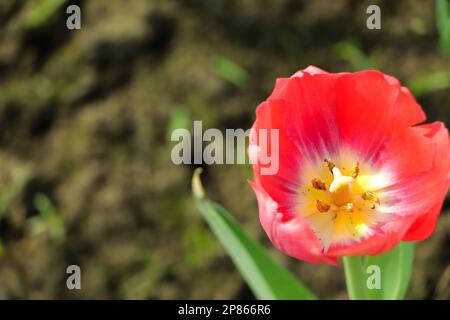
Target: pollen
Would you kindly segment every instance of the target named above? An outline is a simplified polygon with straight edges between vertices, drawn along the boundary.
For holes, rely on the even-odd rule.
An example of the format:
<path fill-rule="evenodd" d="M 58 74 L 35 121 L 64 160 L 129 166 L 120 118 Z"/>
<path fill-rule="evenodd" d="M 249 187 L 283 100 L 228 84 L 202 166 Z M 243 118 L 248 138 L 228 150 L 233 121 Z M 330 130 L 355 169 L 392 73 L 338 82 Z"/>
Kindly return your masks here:
<path fill-rule="evenodd" d="M 318 190 L 327 190 L 326 184 L 321 180 L 317 178 L 313 178 L 311 182 L 311 183 L 313 187 L 314 188 Z"/>
<path fill-rule="evenodd" d="M 332 171 L 335 166 L 335 164 L 331 161 L 329 159 L 325 158 L 324 161 L 325 162 L 327 166 L 330 171 L 331 173 Z"/>
<path fill-rule="evenodd" d="M 367 192 L 363 192 L 361 196 L 362 199 L 365 200 L 377 203 L 379 205 L 380 205 L 380 201 L 378 197 L 375 192 L 365 191 Z"/>
<path fill-rule="evenodd" d="M 353 166 L 352 171 L 352 176 L 355 180 L 358 177 L 360 169 L 359 166 L 359 162 L 355 162 L 357 163 Z"/>
<path fill-rule="evenodd" d="M 322 213 L 327 212 L 328 212 L 331 206 L 319 200 L 316 200 L 316 206 L 318 211 Z"/>

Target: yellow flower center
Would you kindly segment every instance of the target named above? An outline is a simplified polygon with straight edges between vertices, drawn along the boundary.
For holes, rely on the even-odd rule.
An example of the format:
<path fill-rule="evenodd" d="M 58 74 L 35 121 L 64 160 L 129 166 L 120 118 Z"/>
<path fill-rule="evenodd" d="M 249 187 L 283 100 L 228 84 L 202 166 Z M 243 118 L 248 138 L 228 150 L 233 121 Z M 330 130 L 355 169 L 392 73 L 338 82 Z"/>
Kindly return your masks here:
<path fill-rule="evenodd" d="M 361 164 L 354 161 L 351 155 L 347 153 L 347 157 L 341 155 L 338 165 L 328 159 L 317 165 L 306 168 L 306 172 L 300 192 L 300 198 L 298 210 L 299 215 L 307 219 L 316 235 L 323 246 L 323 250 L 327 251 L 330 245 L 337 243 L 345 243 L 349 241 L 356 241 L 370 234 L 373 228 L 380 222 L 385 220 L 386 216 L 383 212 L 381 188 L 386 187 L 387 179 L 378 173 L 368 164 Z"/>

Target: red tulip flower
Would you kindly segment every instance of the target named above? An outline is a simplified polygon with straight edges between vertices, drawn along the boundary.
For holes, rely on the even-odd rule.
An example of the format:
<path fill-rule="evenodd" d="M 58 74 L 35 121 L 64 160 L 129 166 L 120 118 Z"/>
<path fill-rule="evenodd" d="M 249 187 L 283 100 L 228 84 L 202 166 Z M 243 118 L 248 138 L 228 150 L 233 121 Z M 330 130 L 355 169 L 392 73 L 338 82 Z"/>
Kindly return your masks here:
<path fill-rule="evenodd" d="M 259 105 L 256 112 L 257 116 L 250 139 L 249 154 L 253 164 L 254 180 L 251 184 L 257 196 L 261 224 L 272 242 L 281 251 L 293 257 L 310 262 L 336 264 L 339 256 L 378 255 L 391 249 L 401 241 L 425 240 L 433 232 L 450 180 L 450 155 L 448 131 L 442 122 L 418 125 L 426 119 L 425 114 L 407 88 L 401 86 L 397 79 L 377 71 L 364 71 L 353 73 L 328 73 L 315 67 L 309 67 L 288 78 L 278 79 L 274 90 L 268 99 Z M 263 129 L 279 129 L 279 147 L 278 171 L 271 175 L 263 175 L 260 170 L 266 166 L 261 159 L 261 154 L 274 148 L 270 143 L 260 141 L 258 132 Z"/>

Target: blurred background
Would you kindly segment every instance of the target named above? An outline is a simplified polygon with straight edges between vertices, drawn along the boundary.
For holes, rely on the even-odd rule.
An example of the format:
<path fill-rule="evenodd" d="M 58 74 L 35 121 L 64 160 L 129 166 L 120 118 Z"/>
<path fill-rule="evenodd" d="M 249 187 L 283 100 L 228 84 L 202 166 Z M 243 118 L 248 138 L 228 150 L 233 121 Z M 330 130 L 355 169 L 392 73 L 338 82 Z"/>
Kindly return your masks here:
<path fill-rule="evenodd" d="M 169 155 L 175 143 L 170 141 L 170 133 L 177 128 L 191 128 L 193 120 L 203 120 L 203 128 L 250 128 L 256 106 L 269 95 L 277 77 L 285 77 L 311 64 L 332 72 L 376 68 L 395 76 L 412 89 L 431 121 L 441 120 L 450 126 L 450 34 L 446 24 L 448 12 L 444 6 L 436 17 L 436 0 L 363 1 L 347 0 L 328 1 L 272 0 L 107 0 L 84 1 L 44 0 L 0 0 L 0 298 L 59 298 L 164 299 L 185 298 L 206 299 L 253 298 L 252 294 L 203 220 L 191 197 L 190 182 L 194 166 L 175 166 Z M 253 237 L 265 244 L 276 258 L 302 279 L 321 298 L 335 299 L 346 298 L 342 267 L 306 264 L 281 255 L 272 248 L 259 224 L 255 197 L 246 180 L 252 176 L 245 165 L 217 165 L 204 168 L 203 180 L 208 196 L 226 207 Z M 417 244 L 412 283 L 407 297 L 419 299 L 450 299 L 450 204 L 446 202 L 436 230 L 431 239 Z M 72 264 L 80 265 L 82 273 L 82 290 L 69 291 L 66 287 L 66 267 Z M 66 8 L 70 3 L 81 6 L 81 30 L 68 31 Z M 381 30 L 368 30 L 366 9 L 372 3 L 381 7 Z"/>

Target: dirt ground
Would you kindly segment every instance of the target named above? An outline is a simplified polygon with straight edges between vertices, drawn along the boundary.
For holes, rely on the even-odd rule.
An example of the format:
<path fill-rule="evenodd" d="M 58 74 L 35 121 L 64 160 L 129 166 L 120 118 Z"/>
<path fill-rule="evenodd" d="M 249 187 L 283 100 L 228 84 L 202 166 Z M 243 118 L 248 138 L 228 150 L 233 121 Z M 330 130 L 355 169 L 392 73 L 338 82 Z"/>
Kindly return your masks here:
<path fill-rule="evenodd" d="M 194 166 L 176 166 L 170 160 L 170 132 L 174 127 L 191 124 L 193 120 L 202 120 L 205 128 L 249 128 L 253 122 L 255 108 L 270 92 L 277 77 L 287 76 L 309 65 L 315 65 L 329 71 L 349 71 L 365 67 L 375 67 L 408 83 L 426 73 L 450 69 L 450 59 L 439 51 L 433 1 L 393 1 L 199 0 L 68 1 L 80 5 L 82 12 L 82 29 L 77 31 L 66 30 L 65 4 L 37 27 L 27 23 L 36 6 L 36 1 L 0 0 L 0 298 L 105 298 L 164 299 L 185 298 L 206 299 L 253 298 L 252 294 L 202 219 L 191 198 L 190 181 Z M 281 255 L 273 249 L 259 225 L 255 196 L 246 181 L 250 176 L 245 166 L 207 166 L 203 179 L 208 195 L 228 208 L 250 233 L 270 248 L 277 259 L 285 264 L 322 298 L 333 299 L 346 298 L 342 267 L 310 265 Z M 450 204 L 446 202 L 436 231 L 431 238 L 416 245 L 416 259 L 408 298 L 450 299 Z M 418 98 L 431 121 L 440 120 L 450 126 L 450 89 L 422 93 Z M 367 5 L 376 3 L 382 8 L 382 30 L 368 30 L 365 26 Z M 82 290 L 69 291 L 66 287 L 66 266 L 78 264 L 82 270 Z"/>

